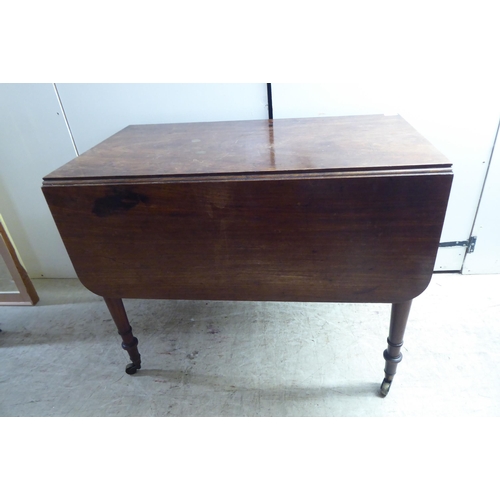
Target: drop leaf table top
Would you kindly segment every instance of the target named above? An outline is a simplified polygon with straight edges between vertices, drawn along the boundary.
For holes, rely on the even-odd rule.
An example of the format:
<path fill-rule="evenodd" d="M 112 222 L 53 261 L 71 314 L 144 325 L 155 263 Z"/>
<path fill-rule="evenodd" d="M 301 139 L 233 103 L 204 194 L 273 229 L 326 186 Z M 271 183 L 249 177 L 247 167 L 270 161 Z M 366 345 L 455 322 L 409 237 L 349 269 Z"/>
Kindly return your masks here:
<path fill-rule="evenodd" d="M 450 162 L 400 116 L 369 115 L 364 116 L 146 125 L 131 125 L 45 177 L 42 189 L 80 281 L 93 292 L 104 297 L 123 337 L 130 327 L 121 303 L 122 298 L 352 302 L 385 302 L 394 304 L 395 329 L 408 304 L 428 286 L 433 270 L 453 176 Z M 386 379 L 391 383 L 400 348 L 390 346 L 386 358 Z M 137 349 L 130 332 L 130 350 Z"/>

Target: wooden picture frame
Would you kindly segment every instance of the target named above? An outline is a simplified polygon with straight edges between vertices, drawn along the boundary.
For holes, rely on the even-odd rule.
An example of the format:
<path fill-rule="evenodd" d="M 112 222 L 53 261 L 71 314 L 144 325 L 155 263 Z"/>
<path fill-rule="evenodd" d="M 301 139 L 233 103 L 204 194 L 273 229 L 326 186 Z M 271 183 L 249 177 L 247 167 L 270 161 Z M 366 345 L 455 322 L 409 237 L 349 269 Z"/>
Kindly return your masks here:
<path fill-rule="evenodd" d="M 4 221 L 0 214 L 0 258 L 2 258 L 17 288 L 17 291 L 0 291 L 0 306 L 5 305 L 35 305 L 39 300 L 38 295 L 19 257 L 13 244 Z"/>

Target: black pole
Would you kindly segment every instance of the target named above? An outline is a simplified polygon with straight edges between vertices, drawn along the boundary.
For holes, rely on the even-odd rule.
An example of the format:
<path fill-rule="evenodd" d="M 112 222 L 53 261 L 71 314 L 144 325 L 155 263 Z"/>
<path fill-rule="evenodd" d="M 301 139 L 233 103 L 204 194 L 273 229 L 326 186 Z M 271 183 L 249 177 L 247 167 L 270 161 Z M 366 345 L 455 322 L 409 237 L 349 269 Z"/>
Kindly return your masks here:
<path fill-rule="evenodd" d="M 272 94 L 271 83 L 267 83 L 267 88 L 268 108 L 268 115 L 269 119 L 273 119 L 273 113 L 272 98 Z"/>

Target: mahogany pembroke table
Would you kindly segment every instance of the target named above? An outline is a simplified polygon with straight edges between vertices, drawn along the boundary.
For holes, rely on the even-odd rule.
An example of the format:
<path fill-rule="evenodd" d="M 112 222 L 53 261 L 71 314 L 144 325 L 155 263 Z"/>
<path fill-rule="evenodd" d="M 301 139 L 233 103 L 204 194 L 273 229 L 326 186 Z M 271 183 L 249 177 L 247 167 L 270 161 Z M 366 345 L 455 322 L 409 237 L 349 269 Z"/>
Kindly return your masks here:
<path fill-rule="evenodd" d="M 131 375 L 141 368 L 141 358 L 122 302 L 122 298 L 264 301 L 378 302 L 392 304 L 391 318 L 381 395 L 387 395 L 402 356 L 400 352 L 412 300 L 428 286 L 433 270 L 453 176 L 450 162 L 400 116 L 371 115 L 367 116 L 309 118 L 129 126 L 45 177 L 42 190 L 79 279 L 91 291 L 104 298 L 131 360 L 125 371 Z"/>

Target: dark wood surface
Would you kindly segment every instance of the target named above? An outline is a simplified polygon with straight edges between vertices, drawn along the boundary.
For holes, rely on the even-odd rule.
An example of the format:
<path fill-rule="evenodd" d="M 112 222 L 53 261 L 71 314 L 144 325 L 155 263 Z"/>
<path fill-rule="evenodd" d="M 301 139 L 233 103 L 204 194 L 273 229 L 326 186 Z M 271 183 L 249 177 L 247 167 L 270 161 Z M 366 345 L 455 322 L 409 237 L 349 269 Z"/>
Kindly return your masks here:
<path fill-rule="evenodd" d="M 129 374 L 134 374 L 137 370 L 141 368 L 141 357 L 138 348 L 138 339 L 133 336 L 131 327 L 124 307 L 123 302 L 120 298 L 112 298 L 104 297 L 105 302 L 112 317 L 117 327 L 118 332 L 122 339 L 122 348 L 127 351 L 132 362 L 126 366 L 126 372 Z"/>
<path fill-rule="evenodd" d="M 431 278 L 452 179 L 450 162 L 399 116 L 372 116 L 130 126 L 46 177 L 43 191 L 79 278 L 92 292 L 106 297 L 229 300 L 400 302 L 411 299 L 423 291 Z"/>
<path fill-rule="evenodd" d="M 44 186 L 44 192 L 79 278 L 93 292 L 106 297 L 223 300 L 398 302 L 413 298 L 425 289 L 432 275 L 452 175 L 438 171 L 408 170 L 403 174 L 377 174 L 362 177 L 334 174 L 312 179 L 304 175 L 281 179 L 234 181 L 131 183 L 112 185 Z"/>
<path fill-rule="evenodd" d="M 453 176 L 450 162 L 399 116 L 367 116 L 190 124 L 130 126 L 46 177 L 42 189 L 80 281 L 93 292 L 104 297 L 132 362 L 125 370 L 131 374 L 141 368 L 141 358 L 121 298 L 286 301 L 388 302 L 393 303 L 382 395 L 388 393 L 401 356 L 400 351 L 412 299 L 424 290 L 431 279 Z"/>
<path fill-rule="evenodd" d="M 365 116 L 311 118 L 155 125 L 131 125 L 49 175 L 44 179 L 66 181 L 73 179 L 115 179 L 119 177 L 152 177 L 205 175 L 268 174 L 362 170 L 381 168 L 432 166 L 450 167 L 450 162 L 400 116 L 369 115 Z"/>
<path fill-rule="evenodd" d="M 388 346 L 383 354 L 385 361 L 385 376 L 381 386 L 381 394 L 384 398 L 388 393 L 397 370 L 397 366 L 402 360 L 401 349 L 403 345 L 403 340 L 407 322 L 412 304 L 412 300 L 393 304 L 391 310 L 391 315 L 389 333 L 387 340 Z"/>

